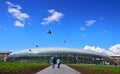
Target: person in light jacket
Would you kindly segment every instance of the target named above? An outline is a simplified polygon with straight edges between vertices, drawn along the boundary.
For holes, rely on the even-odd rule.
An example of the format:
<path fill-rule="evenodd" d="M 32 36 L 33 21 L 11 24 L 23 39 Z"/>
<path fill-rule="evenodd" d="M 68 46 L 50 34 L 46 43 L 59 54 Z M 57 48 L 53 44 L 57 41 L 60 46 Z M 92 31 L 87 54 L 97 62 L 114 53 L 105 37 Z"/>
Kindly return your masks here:
<path fill-rule="evenodd" d="M 57 62 L 58 68 L 60 68 L 61 61 L 58 57 Z"/>

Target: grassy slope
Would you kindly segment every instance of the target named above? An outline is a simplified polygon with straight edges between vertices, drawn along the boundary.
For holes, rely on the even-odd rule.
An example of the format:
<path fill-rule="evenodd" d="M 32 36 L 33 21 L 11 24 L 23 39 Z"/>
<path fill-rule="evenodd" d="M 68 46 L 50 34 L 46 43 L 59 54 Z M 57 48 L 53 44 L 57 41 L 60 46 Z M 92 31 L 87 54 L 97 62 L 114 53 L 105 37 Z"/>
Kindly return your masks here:
<path fill-rule="evenodd" d="M 103 72 L 107 73 L 111 72 L 112 73 L 116 73 L 114 74 L 119 73 L 120 74 L 120 67 L 110 66 L 104 66 L 96 65 L 92 65 L 78 64 L 73 64 L 69 66 L 73 66 L 75 69 L 75 66 L 77 70 L 77 68 L 81 69 L 79 68 L 83 69 L 80 71 L 88 71 L 88 72 L 92 71 L 90 72 L 94 71 L 92 72 L 97 71 L 97 73 L 100 72 L 102 73 Z"/>
<path fill-rule="evenodd" d="M 5 72 L 9 72 L 7 73 L 12 72 L 13 72 L 13 73 L 21 70 L 33 68 L 41 67 L 46 66 L 50 66 L 48 64 L 34 63 L 24 63 L 10 62 L 0 62 L 0 73 Z"/>

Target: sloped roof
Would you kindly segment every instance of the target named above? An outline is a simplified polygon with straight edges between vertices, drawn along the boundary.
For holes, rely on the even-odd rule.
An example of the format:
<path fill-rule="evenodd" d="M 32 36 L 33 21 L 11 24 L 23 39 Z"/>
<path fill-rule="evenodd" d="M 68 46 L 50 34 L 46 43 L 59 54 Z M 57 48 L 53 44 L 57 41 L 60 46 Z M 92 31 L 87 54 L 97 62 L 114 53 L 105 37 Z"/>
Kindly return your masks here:
<path fill-rule="evenodd" d="M 71 53 L 84 54 L 85 56 L 85 54 L 89 55 L 93 55 L 98 56 L 110 58 L 109 57 L 107 54 L 95 52 L 81 49 L 72 48 L 68 48 L 56 47 L 47 47 L 45 48 L 37 48 L 27 49 L 15 52 L 14 52 L 9 55 L 9 57 L 14 56 L 14 57 L 21 56 L 26 56 L 31 54 L 35 55 L 36 54 L 40 54 L 47 53 L 45 54 L 50 53 Z"/>
<path fill-rule="evenodd" d="M 13 53 L 10 51 L 0 51 L 0 53 Z"/>

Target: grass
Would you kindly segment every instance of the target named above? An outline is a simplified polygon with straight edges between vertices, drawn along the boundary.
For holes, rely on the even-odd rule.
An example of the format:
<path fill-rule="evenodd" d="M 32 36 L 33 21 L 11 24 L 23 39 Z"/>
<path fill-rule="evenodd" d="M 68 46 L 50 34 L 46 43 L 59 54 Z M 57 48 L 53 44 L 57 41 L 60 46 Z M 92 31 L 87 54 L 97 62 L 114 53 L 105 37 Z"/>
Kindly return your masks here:
<path fill-rule="evenodd" d="M 98 74 L 120 74 L 120 67 L 110 66 L 94 65 L 90 65 L 82 64 L 70 64 L 72 65 L 68 65 L 70 66 L 77 70 L 80 70 L 78 71 L 83 72 L 83 74 L 93 74 L 91 73 Z M 89 73 L 87 73 L 87 72 L 88 72 Z"/>
<path fill-rule="evenodd" d="M 11 72 L 14 73 L 18 72 L 18 71 L 27 69 L 31 69 L 39 67 L 40 69 L 40 67 L 49 66 L 48 64 L 42 63 L 25 63 L 11 62 L 0 62 L 0 73 L 7 73 L 7 74 Z"/>

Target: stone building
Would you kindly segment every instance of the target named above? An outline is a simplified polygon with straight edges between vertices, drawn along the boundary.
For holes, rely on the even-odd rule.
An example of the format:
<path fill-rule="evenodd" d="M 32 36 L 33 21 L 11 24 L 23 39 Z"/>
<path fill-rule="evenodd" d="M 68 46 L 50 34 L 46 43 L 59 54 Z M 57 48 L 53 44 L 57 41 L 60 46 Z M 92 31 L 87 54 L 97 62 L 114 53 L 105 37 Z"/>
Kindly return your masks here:
<path fill-rule="evenodd" d="M 7 58 L 7 57 L 11 52 L 12 51 L 0 51 L 0 62 L 5 62 Z"/>
<path fill-rule="evenodd" d="M 112 60 L 111 63 L 113 64 L 117 63 L 115 64 L 120 65 L 120 56 L 111 56 Z"/>

